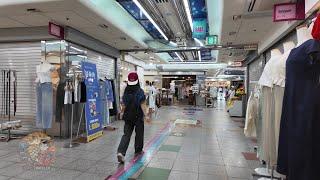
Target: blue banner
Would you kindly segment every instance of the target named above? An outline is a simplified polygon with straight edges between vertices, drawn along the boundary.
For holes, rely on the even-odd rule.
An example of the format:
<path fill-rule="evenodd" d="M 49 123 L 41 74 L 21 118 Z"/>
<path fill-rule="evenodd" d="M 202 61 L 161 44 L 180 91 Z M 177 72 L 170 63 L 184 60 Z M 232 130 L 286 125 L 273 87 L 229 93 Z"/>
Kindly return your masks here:
<path fill-rule="evenodd" d="M 101 136 L 102 136 L 103 130 L 103 122 L 101 114 L 102 110 L 101 103 L 97 101 L 100 101 L 100 92 L 98 80 L 97 73 L 96 65 L 92 63 L 86 62 L 82 62 L 82 69 L 85 79 L 87 97 L 87 101 L 85 105 L 86 128 L 87 136 L 87 140 L 88 142 Z"/>
<path fill-rule="evenodd" d="M 206 39 L 207 31 L 207 20 L 205 19 L 194 19 L 193 22 L 193 31 L 192 36 L 193 38 L 202 39 Z"/>

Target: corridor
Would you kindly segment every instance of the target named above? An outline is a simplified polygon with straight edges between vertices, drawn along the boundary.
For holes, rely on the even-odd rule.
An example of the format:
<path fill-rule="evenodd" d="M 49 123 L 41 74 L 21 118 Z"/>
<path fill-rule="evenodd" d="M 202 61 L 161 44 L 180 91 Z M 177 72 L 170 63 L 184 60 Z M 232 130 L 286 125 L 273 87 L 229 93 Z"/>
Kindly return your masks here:
<path fill-rule="evenodd" d="M 145 140 L 144 155 L 134 158 L 133 137 L 131 141 L 126 158 L 125 166 L 118 165 L 116 157 L 116 150 L 122 134 L 123 121 L 119 121 L 114 124 L 118 129 L 115 131 L 106 131 L 102 137 L 87 144 L 82 144 L 78 147 L 67 149 L 62 147 L 69 141 L 56 139 L 55 144 L 57 148 L 56 161 L 53 166 L 47 169 L 34 169 L 23 163 L 17 151 L 19 141 L 11 141 L 7 144 L 2 142 L 0 145 L 0 179 L 62 179 L 77 179 L 81 180 L 96 179 L 124 179 L 159 180 L 163 179 L 182 180 L 223 180 L 252 179 L 252 173 L 254 168 L 258 167 L 260 163 L 254 157 L 252 153 L 254 150 L 254 140 L 245 138 L 243 134 L 243 126 L 242 119 L 236 118 L 230 118 L 224 107 L 224 102 L 219 102 L 216 109 L 195 108 L 190 106 L 180 107 L 163 107 L 158 110 L 155 120 L 145 125 Z M 247 160 L 243 153 L 246 153 Z"/>

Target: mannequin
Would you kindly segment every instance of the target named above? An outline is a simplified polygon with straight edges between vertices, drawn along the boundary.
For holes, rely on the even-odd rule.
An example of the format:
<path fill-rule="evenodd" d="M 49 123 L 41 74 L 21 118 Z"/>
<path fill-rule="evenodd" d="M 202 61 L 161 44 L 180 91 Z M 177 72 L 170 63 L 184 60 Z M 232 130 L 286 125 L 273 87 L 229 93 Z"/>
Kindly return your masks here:
<path fill-rule="evenodd" d="M 37 93 L 37 106 L 36 125 L 37 127 L 43 129 L 47 129 L 51 128 L 52 124 L 53 112 L 53 93 L 52 80 L 51 73 L 55 68 L 54 66 L 49 63 L 45 61 L 36 67 L 37 79 L 36 78 L 37 85 L 37 89 L 36 87 Z"/>
<path fill-rule="evenodd" d="M 283 43 L 284 53 L 285 53 L 292 50 L 294 47 L 295 49 L 295 45 L 296 46 L 294 42 L 291 41 Z"/>
<path fill-rule="evenodd" d="M 276 160 L 274 151 L 275 147 L 274 138 L 272 130 L 273 129 L 272 125 L 273 119 L 271 114 L 273 105 L 272 92 L 273 85 L 274 79 L 274 66 L 275 62 L 279 61 L 282 55 L 279 49 L 271 49 L 271 58 L 267 63 L 261 76 L 258 83 L 262 87 L 261 96 L 261 116 L 260 123 L 257 124 L 257 133 L 258 143 L 260 144 L 259 159 L 266 161 L 268 166 L 273 165 Z"/>
<path fill-rule="evenodd" d="M 297 47 L 304 43 L 305 42 L 310 39 L 312 39 L 311 31 L 313 26 L 313 25 L 314 24 L 311 24 L 308 29 L 306 26 L 301 26 L 297 28 L 296 27 L 297 35 L 297 40 L 298 42 Z"/>
<path fill-rule="evenodd" d="M 272 49 L 271 52 L 271 57 L 267 63 L 266 64 L 263 72 L 260 78 L 259 83 L 262 86 L 272 87 L 273 71 L 272 73 L 273 65 L 274 61 L 279 60 L 279 59 L 281 56 L 282 55 L 279 49 Z"/>
<path fill-rule="evenodd" d="M 269 59 L 273 59 L 272 58 L 277 56 L 282 55 L 280 50 L 278 49 L 272 49 L 271 52 L 271 58 Z"/>
<path fill-rule="evenodd" d="M 273 80 L 273 85 L 271 97 L 272 97 L 272 104 L 271 109 L 272 107 L 271 123 L 270 125 L 271 127 L 269 132 L 270 136 L 270 151 L 272 154 L 271 158 L 270 165 L 274 166 L 276 163 L 278 151 L 278 145 L 279 137 L 280 125 L 282 110 L 282 105 L 283 101 L 285 84 L 286 74 L 286 62 L 292 49 L 296 46 L 294 42 L 290 41 L 283 43 L 284 54 L 276 61 L 275 60 L 273 68 L 272 70 L 274 75 Z"/>

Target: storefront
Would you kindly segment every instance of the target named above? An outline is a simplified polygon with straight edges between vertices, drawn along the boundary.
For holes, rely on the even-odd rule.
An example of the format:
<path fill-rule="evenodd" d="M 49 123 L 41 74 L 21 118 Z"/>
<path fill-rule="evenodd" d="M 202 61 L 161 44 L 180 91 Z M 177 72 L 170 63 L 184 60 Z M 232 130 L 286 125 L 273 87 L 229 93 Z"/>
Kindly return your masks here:
<path fill-rule="evenodd" d="M 11 92 L 15 105 L 12 105 L 12 113 L 11 120 L 21 120 L 22 127 L 11 132 L 25 134 L 38 130 L 45 130 L 49 135 L 67 137 L 70 133 L 71 128 L 70 124 L 73 120 L 73 129 L 75 133 L 78 125 L 82 125 L 80 129 L 85 131 L 85 115 L 83 115 L 81 124 L 79 122 L 79 116 L 83 110 L 84 105 L 73 103 L 66 103 L 66 83 L 75 88 L 74 77 L 83 76 L 82 62 L 86 62 L 94 64 L 97 72 L 96 76 L 99 81 L 108 81 L 112 87 L 113 94 L 112 109 L 110 107 L 110 118 L 108 124 L 115 120 L 118 112 L 118 81 L 116 64 L 120 54 L 119 51 L 101 42 L 71 28 L 65 28 L 65 40 L 60 40 L 48 35 L 48 29 L 44 27 L 42 28 L 35 28 L 28 31 L 27 36 L 22 29 L 18 28 L 14 31 L 22 33 L 12 35 L 13 39 L 8 39 L 10 32 L 6 32 L 7 38 L 5 39 L 1 37 L 0 52 L 0 57 L 1 71 L 6 69 L 16 72 L 16 77 L 12 84 L 15 84 Z M 45 112 L 40 112 L 44 109 L 42 103 L 46 103 L 41 95 L 43 95 L 43 88 L 39 91 L 38 87 L 43 83 L 43 71 L 39 71 L 39 67 L 44 66 L 50 67 L 46 73 L 51 80 L 45 83 L 50 83 L 48 91 L 53 93 L 47 94 L 47 98 L 52 96 L 52 102 L 48 101 L 48 105 Z M 39 112 L 50 115 L 46 117 L 47 125 L 39 125 L 38 121 Z M 4 89 L 6 79 L 2 74 L 1 85 L 1 93 L 7 92 Z M 3 103 L 1 115 L 6 118 L 5 112 L 3 112 Z"/>

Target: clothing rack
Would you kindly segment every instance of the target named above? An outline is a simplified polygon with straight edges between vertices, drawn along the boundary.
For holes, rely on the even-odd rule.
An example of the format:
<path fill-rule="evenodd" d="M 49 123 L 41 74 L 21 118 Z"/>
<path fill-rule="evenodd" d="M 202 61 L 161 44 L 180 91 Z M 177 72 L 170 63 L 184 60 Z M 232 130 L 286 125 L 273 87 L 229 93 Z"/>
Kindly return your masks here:
<path fill-rule="evenodd" d="M 72 66 L 67 74 L 67 78 L 66 80 L 72 84 L 74 91 L 74 89 L 76 78 L 83 78 L 82 73 L 82 71 L 80 71 L 78 66 L 74 66 L 73 68 Z M 76 147 L 80 145 L 79 143 L 73 141 L 73 130 L 74 114 L 74 110 L 75 106 L 73 103 L 71 106 L 71 114 L 70 131 L 70 139 L 69 143 L 65 144 L 64 148 L 71 148 Z M 77 138 L 79 133 L 81 123 L 82 115 L 83 111 L 85 106 L 84 105 L 81 109 L 81 116 L 79 122 L 77 134 Z"/>
<path fill-rule="evenodd" d="M 7 136 L 5 137 L 1 137 L 0 139 L 4 139 L 8 142 L 12 139 L 16 139 L 17 137 L 12 136 L 11 130 L 20 128 L 21 126 L 21 120 L 18 120 L 12 121 L 12 116 L 16 116 L 17 106 L 17 71 L 9 69 L 2 69 L 4 70 L 0 70 L 1 74 L 1 85 L 3 86 L 1 89 L 1 111 L 0 118 L 2 119 L 2 123 L 0 125 L 0 130 L 5 131 L 7 131 Z M 13 105 L 13 112 L 12 109 L 12 103 Z"/>

